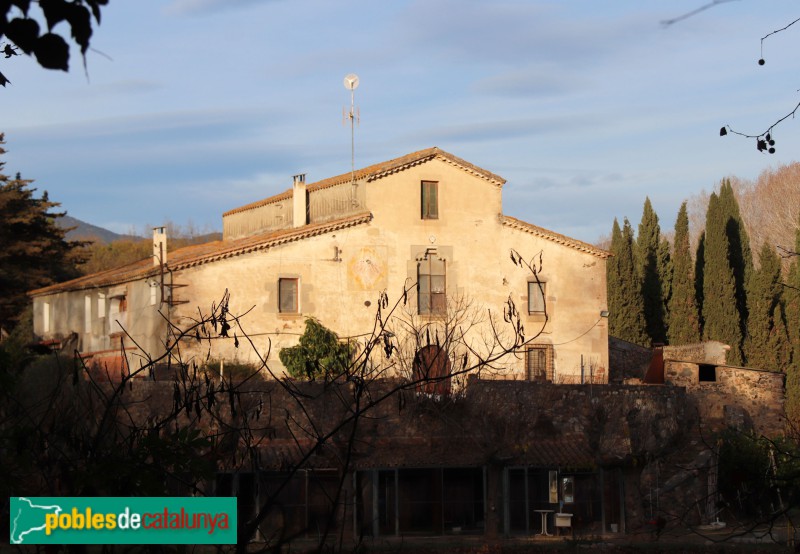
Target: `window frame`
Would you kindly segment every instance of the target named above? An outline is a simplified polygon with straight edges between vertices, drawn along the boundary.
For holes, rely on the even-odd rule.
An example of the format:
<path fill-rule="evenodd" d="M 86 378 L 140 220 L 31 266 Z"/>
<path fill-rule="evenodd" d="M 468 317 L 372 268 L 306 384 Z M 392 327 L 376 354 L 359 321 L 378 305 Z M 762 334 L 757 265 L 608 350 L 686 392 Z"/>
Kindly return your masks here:
<path fill-rule="evenodd" d="M 434 220 L 439 219 L 438 208 L 439 201 L 438 181 L 433 181 L 423 180 L 420 187 L 421 193 L 421 219 L 426 220 Z"/>
<path fill-rule="evenodd" d="M 425 257 L 417 261 L 417 311 L 419 315 L 434 316 L 440 316 L 446 314 L 447 308 L 447 266 L 446 259 L 440 257 L 434 252 L 427 252 Z M 434 273 L 433 263 L 441 264 L 441 273 Z M 441 282 L 441 286 L 435 286 L 434 281 Z M 427 272 L 422 271 L 427 268 Z"/>
<path fill-rule="evenodd" d="M 87 334 L 91 333 L 92 329 L 92 323 L 93 319 L 92 316 L 93 312 L 92 301 L 92 296 L 89 294 L 84 294 L 84 333 Z"/>
<path fill-rule="evenodd" d="M 299 277 L 280 277 L 278 280 L 278 313 L 283 314 L 300 314 L 299 297 Z M 291 308 L 287 309 L 284 309 L 284 283 L 293 285 Z"/>
<path fill-rule="evenodd" d="M 528 281 L 528 296 L 527 300 L 528 310 L 528 315 L 545 315 L 547 311 L 546 294 L 547 296 L 547 281 L 540 279 Z M 535 305 L 540 303 L 540 305 Z"/>
<path fill-rule="evenodd" d="M 543 383 L 547 382 L 554 383 L 554 350 L 552 344 L 531 344 L 525 348 L 525 364 L 526 380 L 529 381 Z M 532 352 L 538 352 L 540 359 L 543 355 L 544 361 L 544 369 L 539 366 L 540 361 L 537 361 L 536 367 L 532 367 Z"/>
<path fill-rule="evenodd" d="M 51 304 L 49 301 L 43 302 L 43 333 L 50 333 L 52 330 L 52 321 Z"/>

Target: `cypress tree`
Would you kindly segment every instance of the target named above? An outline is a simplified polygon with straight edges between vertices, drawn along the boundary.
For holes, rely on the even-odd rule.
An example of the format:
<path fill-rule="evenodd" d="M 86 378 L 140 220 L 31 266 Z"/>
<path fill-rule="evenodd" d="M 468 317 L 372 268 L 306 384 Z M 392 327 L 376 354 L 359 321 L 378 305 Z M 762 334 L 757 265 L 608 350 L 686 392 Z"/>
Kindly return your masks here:
<path fill-rule="evenodd" d="M 747 296 L 753 273 L 753 259 L 749 239 L 733 189 L 729 179 L 724 179 L 720 187 L 719 200 L 722 220 L 725 225 L 725 231 L 728 242 L 728 259 L 734 276 L 736 307 L 739 314 L 740 333 L 743 338 L 747 334 L 748 307 Z M 743 356 L 742 363 L 747 361 Z"/>
<path fill-rule="evenodd" d="M 609 315 L 609 334 L 620 339 L 646 346 L 648 342 L 646 333 L 641 293 L 641 282 L 636 267 L 633 232 L 629 222 L 626 217 L 622 231 L 615 218 L 612 230 L 611 252 L 613 256 L 607 266 L 608 299 Z"/>
<path fill-rule="evenodd" d="M 668 342 L 668 332 L 670 316 L 669 310 L 669 306 L 672 294 L 672 286 L 674 270 L 670 242 L 664 237 L 659 244 L 658 259 L 658 271 L 662 292 L 662 302 L 664 317 L 663 325 L 664 327 L 664 342 Z"/>
<path fill-rule="evenodd" d="M 741 349 L 743 336 L 740 313 L 737 305 L 735 276 L 729 260 L 728 222 L 717 194 L 712 192 L 707 212 L 704 251 L 703 286 L 703 299 L 702 312 L 704 323 L 704 339 L 709 340 L 718 340 L 730 346 L 727 362 L 732 365 L 742 365 L 743 361 Z"/>
<path fill-rule="evenodd" d="M 687 209 L 687 203 L 683 202 L 679 211 L 675 225 L 673 264 L 672 292 L 669 303 L 669 315 L 668 338 L 670 344 L 688 344 L 698 342 L 700 338 L 700 325 L 696 297 L 693 266 L 690 251 L 688 214 Z"/>
<path fill-rule="evenodd" d="M 695 291 L 696 305 L 698 309 L 699 329 L 701 338 L 703 336 L 704 320 L 702 311 L 702 307 L 704 302 L 703 290 L 704 284 L 705 250 L 705 230 L 700 232 L 695 260 Z"/>
<path fill-rule="evenodd" d="M 748 365 L 752 367 L 781 371 L 785 370 L 789 357 L 789 342 L 784 322 L 785 318 L 782 299 L 781 262 L 776 252 L 765 241 L 759 255 L 760 268 L 752 272 L 748 290 L 748 331 L 745 341 L 745 352 Z"/>
<path fill-rule="evenodd" d="M 787 369 L 786 382 L 785 386 L 786 392 L 785 410 L 788 421 L 793 425 L 796 433 L 800 428 L 800 258 L 794 256 L 791 262 L 784 291 L 784 296 L 786 304 L 786 320 L 791 349 L 791 362 Z M 794 253 L 800 253 L 800 223 L 796 230 Z"/>
<path fill-rule="evenodd" d="M 661 277 L 662 269 L 659 262 L 660 234 L 660 228 L 657 216 L 650 201 L 647 197 L 644 204 L 642 219 L 639 225 L 636 244 L 637 262 L 637 269 L 641 279 L 641 290 L 647 334 L 651 342 L 665 343 L 666 339 L 664 296 Z"/>

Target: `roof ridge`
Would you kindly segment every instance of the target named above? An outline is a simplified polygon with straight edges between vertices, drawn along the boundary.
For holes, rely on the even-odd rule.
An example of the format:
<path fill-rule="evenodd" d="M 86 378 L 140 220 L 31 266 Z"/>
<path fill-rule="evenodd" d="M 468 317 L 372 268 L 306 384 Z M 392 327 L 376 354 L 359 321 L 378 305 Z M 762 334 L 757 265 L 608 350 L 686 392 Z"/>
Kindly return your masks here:
<path fill-rule="evenodd" d="M 466 171 L 502 186 L 506 181 L 501 177 L 434 146 L 405 155 L 349 172 L 320 180 L 307 185 L 307 191 L 312 192 L 352 181 L 353 178 L 370 182 L 428 161 L 434 158 L 439 158 Z M 277 194 L 224 212 L 223 217 L 271 204 L 291 197 L 293 189 L 288 189 Z"/>

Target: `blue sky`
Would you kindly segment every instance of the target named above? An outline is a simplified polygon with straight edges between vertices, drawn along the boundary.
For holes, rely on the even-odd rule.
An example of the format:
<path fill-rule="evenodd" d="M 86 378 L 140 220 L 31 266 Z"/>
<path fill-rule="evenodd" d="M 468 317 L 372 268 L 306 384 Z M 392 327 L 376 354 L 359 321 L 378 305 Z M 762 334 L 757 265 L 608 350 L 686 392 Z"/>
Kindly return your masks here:
<path fill-rule="evenodd" d="M 671 229 L 681 201 L 731 175 L 751 179 L 767 168 L 794 161 L 800 151 L 800 121 L 789 120 L 776 129 L 776 155 L 757 153 L 754 140 L 717 136 L 723 123 L 753 135 L 793 109 L 800 99 L 797 48 L 800 24 L 765 41 L 766 66 L 759 67 L 760 37 L 800 17 L 798 2 L 742 0 L 724 3 L 667 28 L 659 23 L 703 5 L 706 0 L 536 2 L 532 1 L 408 0 L 363 1 L 297 0 L 113 0 L 104 11 L 85 62 L 74 55 L 70 73 L 43 70 L 27 57 L 0 60 L 2 71 L 13 83 L 0 91 L 0 132 L 6 132 L 6 173 L 30 178 L 75 217 L 122 233 L 168 221 L 221 230 L 221 212 L 288 189 L 293 174 L 306 173 L 309 182 L 350 171 L 350 132 L 342 123 L 342 108 L 351 101 L 341 79 L 353 71 L 361 78 L 355 97 L 362 119 L 356 131 L 356 167 L 361 167 L 435 145 L 505 178 L 504 213 L 592 243 L 610 230 L 614 216 L 638 222 L 646 195 L 650 197 L 665 229 Z"/>

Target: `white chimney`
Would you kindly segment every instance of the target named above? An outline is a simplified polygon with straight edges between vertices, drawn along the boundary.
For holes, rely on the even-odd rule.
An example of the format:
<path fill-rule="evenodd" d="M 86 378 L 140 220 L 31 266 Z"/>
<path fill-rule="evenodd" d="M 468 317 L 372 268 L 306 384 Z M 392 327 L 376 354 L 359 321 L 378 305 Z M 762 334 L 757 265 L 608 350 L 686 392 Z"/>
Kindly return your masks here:
<path fill-rule="evenodd" d="M 299 174 L 293 176 L 293 225 L 295 228 L 305 226 L 308 221 L 308 208 L 307 189 L 305 181 L 305 174 Z"/>
<path fill-rule="evenodd" d="M 167 242 L 166 227 L 155 227 L 153 230 L 153 266 L 166 265 L 167 259 Z"/>

